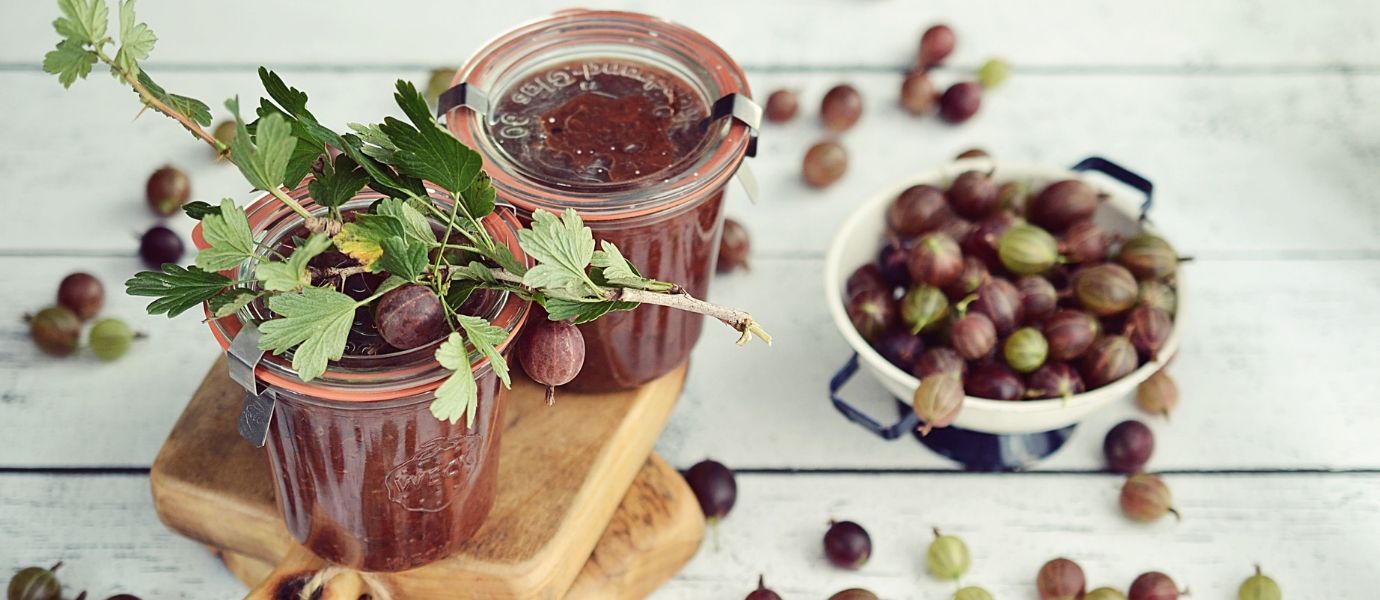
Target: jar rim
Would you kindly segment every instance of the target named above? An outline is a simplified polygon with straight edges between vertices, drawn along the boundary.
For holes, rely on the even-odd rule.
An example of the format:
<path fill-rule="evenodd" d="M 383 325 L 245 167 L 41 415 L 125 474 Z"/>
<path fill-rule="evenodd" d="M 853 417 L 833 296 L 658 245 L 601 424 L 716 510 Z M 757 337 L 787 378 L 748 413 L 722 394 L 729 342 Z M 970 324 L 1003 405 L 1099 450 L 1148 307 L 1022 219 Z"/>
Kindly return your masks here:
<path fill-rule="evenodd" d="M 433 356 L 439 340 L 432 344 L 377 357 L 381 360 L 414 354 L 412 361 L 397 367 L 378 366 L 352 369 L 342 368 L 332 360 L 322 377 L 304 383 L 284 358 L 266 353 L 255 369 L 255 377 L 267 385 L 327 401 L 360 402 L 389 401 L 432 391 L 441 385 L 448 373 Z M 303 219 L 271 194 L 265 194 L 244 208 L 257 243 L 270 225 L 284 221 L 289 225 L 304 223 Z M 508 332 L 507 338 L 495 346 L 500 354 L 513 342 L 530 314 L 530 301 L 506 293 L 493 312 L 492 323 Z M 520 247 L 517 232 L 522 226 L 513 213 L 501 208 L 481 220 L 495 241 L 509 247 L 519 263 L 531 267 L 531 260 Z M 226 351 L 244 324 L 240 313 L 215 319 L 208 306 L 203 305 L 207 325 L 222 351 Z M 314 214 L 325 214 L 327 209 L 311 200 L 308 189 L 309 177 L 288 194 Z M 471 367 L 475 375 L 491 367 L 487 358 L 478 354 L 468 342 L 467 349 L 472 356 Z M 427 184 L 430 198 L 444 204 L 451 203 L 450 197 L 431 184 Z M 192 239 L 198 249 L 207 248 L 201 223 L 193 228 Z M 367 189 L 350 200 L 374 201 L 389 196 Z M 366 360 L 372 357 L 351 357 Z"/>
<path fill-rule="evenodd" d="M 722 187 L 735 173 L 751 146 L 751 127 L 735 119 L 727 119 L 717 137 L 708 138 L 696 148 L 696 159 L 676 162 L 677 172 L 660 174 L 662 181 L 648 184 L 639 179 L 634 185 L 593 187 L 586 191 L 545 184 L 526 174 L 493 140 L 482 113 L 462 105 L 445 114 L 447 128 L 460 140 L 480 153 L 500 195 L 525 212 L 541 209 L 557 212 L 573 207 L 585 221 L 623 220 L 675 209 Z M 656 17 L 636 12 L 571 9 L 523 24 L 491 40 L 472 56 L 453 78 L 452 86 L 464 83 L 486 92 L 500 80 L 543 59 L 540 54 L 526 54 L 532 50 L 550 50 L 549 46 L 532 47 L 542 42 L 578 47 L 582 41 L 572 28 L 590 27 L 588 44 L 597 38 L 601 46 L 608 46 L 611 32 L 617 32 L 620 41 L 632 48 L 654 51 L 660 59 L 677 60 L 664 46 L 674 45 L 692 63 L 702 80 L 685 82 L 707 89 L 715 95 L 706 99 L 708 109 L 721 97 L 732 94 L 752 95 L 742 68 L 719 46 L 693 29 Z M 609 55 L 607 49 L 589 58 Z"/>

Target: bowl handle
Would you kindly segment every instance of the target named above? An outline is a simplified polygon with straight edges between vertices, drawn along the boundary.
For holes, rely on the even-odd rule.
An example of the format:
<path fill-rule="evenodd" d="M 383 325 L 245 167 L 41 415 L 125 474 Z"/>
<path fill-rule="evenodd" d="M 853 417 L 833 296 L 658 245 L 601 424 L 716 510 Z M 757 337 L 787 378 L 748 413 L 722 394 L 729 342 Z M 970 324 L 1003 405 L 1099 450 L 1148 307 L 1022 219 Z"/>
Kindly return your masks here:
<path fill-rule="evenodd" d="M 914 430 L 919 424 L 919 418 L 913 412 L 909 412 L 897 422 L 889 426 L 885 426 L 875 419 L 848 403 L 840 397 L 839 392 L 858 370 L 859 362 L 856 352 L 831 379 L 829 384 L 831 400 L 835 408 L 852 422 L 887 440 L 894 440 Z"/>
<path fill-rule="evenodd" d="M 1152 205 L 1153 184 L 1146 178 L 1102 157 L 1093 156 L 1084 159 L 1070 168 L 1074 171 L 1086 171 L 1090 170 L 1100 172 L 1143 193 L 1145 197 L 1140 209 L 1142 221 L 1147 218 L 1148 212 Z"/>

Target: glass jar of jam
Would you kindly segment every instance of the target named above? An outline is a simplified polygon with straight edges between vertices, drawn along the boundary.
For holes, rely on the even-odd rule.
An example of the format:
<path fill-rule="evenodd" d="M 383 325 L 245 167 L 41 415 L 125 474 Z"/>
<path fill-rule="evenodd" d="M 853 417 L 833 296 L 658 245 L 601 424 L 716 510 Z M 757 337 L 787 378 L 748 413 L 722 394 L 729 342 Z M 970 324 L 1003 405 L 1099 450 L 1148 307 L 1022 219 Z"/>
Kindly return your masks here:
<path fill-rule="evenodd" d="M 364 571 L 397 571 L 413 568 L 450 555 L 475 533 L 489 513 L 495 497 L 505 390 L 490 366 L 477 352 L 470 352 L 479 394 L 474 426 L 438 420 L 429 410 L 434 391 L 450 373 L 433 358 L 439 342 L 405 351 L 393 348 L 378 335 L 368 306 L 358 310 L 344 357 L 331 363 L 324 375 L 304 384 L 291 368 L 291 356 L 264 355 L 236 381 L 252 380 L 256 394 L 248 397 L 240 428 L 262 426 L 258 432 L 266 446 L 279 508 L 293 537 L 317 555 L 333 563 Z M 257 241 L 267 247 L 286 251 L 293 236 L 306 236 L 302 218 L 272 197 L 264 197 L 246 210 Z M 461 312 L 488 318 L 515 339 L 528 314 L 531 303 L 510 294 L 487 292 L 471 297 Z M 230 353 L 232 378 L 241 333 L 254 334 L 246 323 L 261 322 L 270 316 L 263 304 L 252 304 L 234 315 L 209 321 L 214 336 Z M 530 264 L 516 241 L 517 219 L 504 209 L 483 220 L 496 242 L 506 244 L 520 261 Z M 342 291 L 360 299 L 371 295 L 382 277 L 360 273 L 337 283 Z M 341 207 L 344 213 L 365 209 L 382 195 L 366 191 Z M 315 267 L 333 267 L 348 259 L 329 250 L 311 263 Z M 318 216 L 326 211 L 312 203 L 304 186 L 289 194 Z M 252 279 L 248 263 L 229 276 Z M 270 416 L 266 424 L 251 415 L 257 409 Z M 449 197 L 434 192 L 433 198 L 448 204 Z M 267 408 L 256 409 L 256 400 L 267 399 Z M 205 247 L 199 230 L 193 235 L 199 246 Z M 506 358 L 508 341 L 499 347 Z"/>
<path fill-rule="evenodd" d="M 442 97 L 441 108 L 451 132 L 482 155 L 499 197 L 515 206 L 525 220 L 537 209 L 558 213 L 573 207 L 600 240 L 611 241 L 648 277 L 679 283 L 693 296 L 706 297 L 716 261 L 723 220 L 724 189 L 752 147 L 757 111 L 741 68 L 719 47 L 693 30 L 646 15 L 623 12 L 575 10 L 563 12 L 505 33 L 478 52 L 456 76 L 455 86 Z M 581 373 L 569 386 L 577 390 L 600 391 L 637 387 L 683 364 L 702 331 L 703 316 L 662 307 L 642 306 L 632 311 L 612 313 L 582 327 L 588 355 Z"/>

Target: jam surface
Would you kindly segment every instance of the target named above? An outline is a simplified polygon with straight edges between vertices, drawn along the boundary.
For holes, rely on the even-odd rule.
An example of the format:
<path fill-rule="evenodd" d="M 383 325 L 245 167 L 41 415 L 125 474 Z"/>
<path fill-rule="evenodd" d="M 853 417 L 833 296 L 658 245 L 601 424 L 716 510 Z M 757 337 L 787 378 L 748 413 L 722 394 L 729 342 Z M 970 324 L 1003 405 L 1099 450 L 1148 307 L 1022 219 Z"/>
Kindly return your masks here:
<path fill-rule="evenodd" d="M 708 135 L 703 123 L 708 114 L 708 103 L 680 78 L 650 65 L 610 59 L 591 59 L 560 64 L 527 77 L 509 87 L 497 101 L 487 127 L 502 150 L 530 176 L 548 185 L 575 188 L 648 180 L 649 185 L 672 173 L 677 164 L 694 155 Z"/>

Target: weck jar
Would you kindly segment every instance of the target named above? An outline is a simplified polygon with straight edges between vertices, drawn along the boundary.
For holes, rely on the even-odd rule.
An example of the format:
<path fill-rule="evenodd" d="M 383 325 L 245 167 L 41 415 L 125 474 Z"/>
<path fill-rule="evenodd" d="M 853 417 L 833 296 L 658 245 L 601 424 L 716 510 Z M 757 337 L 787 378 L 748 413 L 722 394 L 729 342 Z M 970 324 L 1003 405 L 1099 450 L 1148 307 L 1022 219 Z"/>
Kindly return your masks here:
<path fill-rule="evenodd" d="M 516 207 L 525 222 L 538 208 L 556 213 L 574 208 L 599 240 L 611 241 L 648 277 L 675 282 L 695 297 L 707 297 L 722 231 L 725 188 L 751 150 L 759 110 L 750 101 L 750 91 L 741 68 L 716 44 L 688 28 L 646 15 L 626 12 L 571 10 L 511 30 L 485 45 L 456 75 L 454 87 L 442 97 L 441 110 L 452 133 L 481 154 L 500 198 Z M 587 392 L 634 388 L 669 372 L 686 361 L 702 330 L 703 316 L 658 306 L 643 306 L 629 312 L 614 312 L 581 327 L 587 345 L 585 366 L 569 387 Z"/>
<path fill-rule="evenodd" d="M 304 383 L 291 368 L 291 355 L 264 354 L 251 373 L 261 398 L 271 398 L 271 415 L 263 435 L 280 510 L 293 537 L 318 556 L 336 564 L 364 571 L 397 571 L 413 568 L 448 556 L 473 535 L 487 516 L 495 499 L 505 391 L 488 362 L 470 348 L 478 390 L 477 412 L 472 427 L 462 418 L 455 424 L 437 419 L 429 410 L 434 391 L 449 374 L 433 357 L 439 342 L 408 350 L 392 348 L 377 335 L 368 306 L 357 312 L 345 354 L 320 377 Z M 289 250 L 291 237 L 307 235 L 302 218 L 269 195 L 246 209 L 257 242 L 270 249 Z M 462 312 L 486 317 L 509 334 L 499 348 L 504 357 L 528 315 L 530 303 L 509 293 L 487 292 L 470 298 Z M 231 345 L 250 322 L 261 322 L 269 316 L 263 304 L 252 304 L 233 316 L 208 321 L 215 337 L 235 358 Z M 496 242 L 508 246 L 520 262 L 531 265 L 516 241 L 517 218 L 502 208 L 482 221 Z M 357 275 L 340 282 L 341 290 L 361 300 L 380 280 Z M 364 209 L 383 195 L 365 191 L 341 207 L 344 214 Z M 289 194 L 319 217 L 326 212 L 310 200 L 305 185 Z M 327 269 L 347 259 L 329 250 L 310 264 Z M 253 280 L 248 263 L 229 276 Z M 450 198 L 432 191 L 433 200 L 448 205 Z M 204 247 L 199 228 L 193 238 Z"/>

